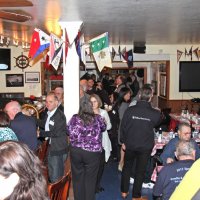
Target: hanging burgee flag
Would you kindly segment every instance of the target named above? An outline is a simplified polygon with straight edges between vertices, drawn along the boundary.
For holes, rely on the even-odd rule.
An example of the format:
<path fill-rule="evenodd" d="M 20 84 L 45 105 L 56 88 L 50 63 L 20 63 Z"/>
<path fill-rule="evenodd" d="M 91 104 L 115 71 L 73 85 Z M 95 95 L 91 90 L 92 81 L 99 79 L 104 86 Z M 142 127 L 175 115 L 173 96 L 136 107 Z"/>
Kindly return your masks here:
<path fill-rule="evenodd" d="M 118 54 L 120 58 L 121 61 L 121 49 L 120 44 L 118 50 Z"/>
<path fill-rule="evenodd" d="M 193 51 L 193 52 L 199 61 L 199 59 L 198 50 L 199 52 L 198 48 L 200 47 L 198 47 L 194 50 Z"/>
<path fill-rule="evenodd" d="M 126 49 L 126 47 L 124 47 L 124 48 L 121 52 L 121 54 L 124 60 L 127 61 L 128 59 L 128 55 Z"/>
<path fill-rule="evenodd" d="M 106 67 L 112 68 L 112 64 L 110 52 L 109 45 L 108 37 L 108 33 L 105 33 L 89 41 L 90 45 L 91 51 L 92 52 L 96 62 L 97 66 L 100 72 L 103 68 Z"/>
<path fill-rule="evenodd" d="M 52 33 L 51 32 L 50 39 L 49 55 L 49 64 L 50 64 L 57 70 L 59 65 L 62 54 L 63 49 L 62 48 L 63 40 L 59 38 L 55 35 Z"/>
<path fill-rule="evenodd" d="M 66 65 L 66 62 L 68 53 L 68 51 L 70 44 L 67 32 L 66 28 L 65 31 L 65 56 L 64 61 Z"/>
<path fill-rule="evenodd" d="M 189 51 L 189 54 L 188 54 L 191 58 L 191 62 L 192 60 L 192 50 L 193 46 L 192 45 Z"/>
<path fill-rule="evenodd" d="M 127 64 L 129 68 L 132 67 L 133 67 L 133 51 L 131 48 L 127 53 Z"/>
<path fill-rule="evenodd" d="M 31 44 L 29 52 L 29 58 L 30 56 L 33 60 L 36 57 L 46 49 L 49 47 L 50 43 L 50 36 L 46 34 L 46 33 L 41 30 L 37 28 L 35 28 L 33 33 L 32 38 Z"/>
<path fill-rule="evenodd" d="M 63 43 L 62 39 L 58 38 L 55 34 L 51 33 L 50 37 L 50 41 L 49 54 L 49 63 L 50 65 L 52 61 L 55 56 L 55 53 L 58 48 L 60 48 L 61 44 Z"/>
<path fill-rule="evenodd" d="M 112 60 L 113 62 L 116 54 L 116 53 L 115 49 L 112 47 L 112 51 L 111 56 L 112 56 Z"/>
<path fill-rule="evenodd" d="M 177 61 L 178 63 L 183 53 L 182 51 L 178 50 L 177 51 Z"/>
<path fill-rule="evenodd" d="M 59 66 L 61 58 L 62 58 L 63 46 L 63 42 L 59 44 L 61 45 L 56 49 L 52 60 L 50 64 L 56 69 L 54 70 L 57 70 Z"/>

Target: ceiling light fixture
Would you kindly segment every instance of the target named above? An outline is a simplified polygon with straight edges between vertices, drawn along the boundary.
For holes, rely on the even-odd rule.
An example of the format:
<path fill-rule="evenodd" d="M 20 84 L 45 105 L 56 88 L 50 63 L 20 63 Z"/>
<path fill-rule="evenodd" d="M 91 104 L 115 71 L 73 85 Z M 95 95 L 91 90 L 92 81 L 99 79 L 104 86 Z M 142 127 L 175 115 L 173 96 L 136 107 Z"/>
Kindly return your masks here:
<path fill-rule="evenodd" d="M 22 48 L 25 49 L 29 49 L 30 47 L 30 45 L 26 42 L 22 42 Z"/>
<path fill-rule="evenodd" d="M 10 38 L 8 36 L 6 42 L 7 43 L 5 43 L 7 47 L 9 46 L 10 42 Z"/>
<path fill-rule="evenodd" d="M 20 42 L 16 39 L 13 39 L 13 45 L 15 45 L 17 47 L 19 43 Z"/>

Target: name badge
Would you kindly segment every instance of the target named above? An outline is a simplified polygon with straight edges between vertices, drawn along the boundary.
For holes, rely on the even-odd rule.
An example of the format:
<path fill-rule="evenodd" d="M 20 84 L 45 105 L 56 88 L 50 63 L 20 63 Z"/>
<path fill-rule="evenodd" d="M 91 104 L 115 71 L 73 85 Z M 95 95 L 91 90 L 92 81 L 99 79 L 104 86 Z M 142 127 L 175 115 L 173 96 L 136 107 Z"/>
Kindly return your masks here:
<path fill-rule="evenodd" d="M 51 121 L 50 119 L 49 124 L 53 126 L 54 126 L 54 121 Z"/>

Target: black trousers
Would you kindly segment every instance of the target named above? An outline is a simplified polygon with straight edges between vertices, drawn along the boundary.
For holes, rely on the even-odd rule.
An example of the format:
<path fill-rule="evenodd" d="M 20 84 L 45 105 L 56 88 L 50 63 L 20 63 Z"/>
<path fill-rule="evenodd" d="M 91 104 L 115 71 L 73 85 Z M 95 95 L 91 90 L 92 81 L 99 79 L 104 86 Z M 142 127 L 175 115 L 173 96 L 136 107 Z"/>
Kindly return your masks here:
<path fill-rule="evenodd" d="M 92 152 L 86 151 L 80 148 L 75 147 L 71 147 L 70 150 L 71 167 L 72 171 L 72 179 L 74 194 L 74 200 L 95 200 L 95 192 L 97 177 L 97 175 L 99 167 L 101 153 L 99 152 Z"/>
<path fill-rule="evenodd" d="M 144 183 L 148 183 L 151 182 L 151 178 L 153 171 L 155 167 L 156 162 L 154 158 L 154 157 L 151 156 L 148 161 L 146 168 Z M 133 179 L 135 176 L 135 170 L 136 164 L 135 160 L 132 167 L 131 176 Z"/>
<path fill-rule="evenodd" d="M 150 157 L 151 153 L 151 150 L 147 151 L 136 151 L 126 150 L 125 153 L 124 164 L 122 172 L 121 185 L 121 192 L 127 193 L 129 191 L 130 179 L 131 174 L 134 161 L 136 162 L 135 171 L 135 178 L 133 186 L 132 195 L 133 198 L 137 198 L 141 197 L 141 194 L 142 186 L 145 176 L 146 166 Z"/>
<path fill-rule="evenodd" d="M 101 187 L 100 184 L 104 169 L 105 163 L 105 151 L 104 149 L 101 153 L 100 161 L 99 166 L 98 174 L 97 175 L 96 190 L 97 192 L 100 187 Z"/>

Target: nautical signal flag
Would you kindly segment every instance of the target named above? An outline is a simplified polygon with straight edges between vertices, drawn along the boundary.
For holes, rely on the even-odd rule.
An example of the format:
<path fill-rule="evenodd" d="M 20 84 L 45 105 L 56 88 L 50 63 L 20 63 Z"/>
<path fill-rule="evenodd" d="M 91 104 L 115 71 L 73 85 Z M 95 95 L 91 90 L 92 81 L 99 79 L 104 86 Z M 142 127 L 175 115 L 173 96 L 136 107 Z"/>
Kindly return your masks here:
<path fill-rule="evenodd" d="M 61 58 L 62 58 L 63 47 L 63 43 L 61 43 L 59 47 L 57 48 L 59 49 L 56 49 L 52 60 L 51 63 L 52 66 L 57 70 L 59 66 Z"/>
<path fill-rule="evenodd" d="M 33 60 L 36 57 L 46 49 L 49 47 L 50 43 L 50 36 L 46 34 L 46 33 L 41 30 L 37 28 L 35 28 L 33 33 L 32 38 L 29 54 L 29 58 L 30 56 Z"/>
<path fill-rule="evenodd" d="M 81 59 L 81 47 L 80 40 L 81 32 L 79 31 L 75 39 L 75 44 L 77 53 L 80 59 Z"/>
<path fill-rule="evenodd" d="M 112 51 L 111 56 L 112 56 L 112 60 L 113 62 L 116 54 L 116 53 L 115 49 L 112 47 Z"/>
<path fill-rule="evenodd" d="M 68 36 L 66 28 L 65 30 L 65 55 L 64 62 L 66 63 L 68 53 L 68 49 L 70 45 L 69 39 Z"/>
<path fill-rule="evenodd" d="M 121 52 L 121 54 L 124 60 L 127 61 L 128 59 L 127 50 L 126 52 L 126 47 L 124 47 L 124 48 Z"/>
<path fill-rule="evenodd" d="M 49 56 L 49 62 L 57 71 L 62 55 L 63 47 L 62 49 L 63 41 L 63 40 L 57 37 L 57 36 L 52 33 L 51 33 L 50 37 L 50 41 Z"/>
<path fill-rule="evenodd" d="M 178 63 L 183 53 L 182 51 L 178 50 L 177 51 L 177 61 Z"/>
<path fill-rule="evenodd" d="M 133 51 L 131 48 L 127 53 L 127 64 L 129 68 L 132 67 L 133 67 Z"/>
<path fill-rule="evenodd" d="M 96 62 L 97 66 L 100 72 L 104 67 L 108 67 L 112 68 L 112 64 L 110 52 L 109 45 L 108 34 L 107 32 L 89 41 L 90 45 L 91 51 L 92 52 Z"/>

